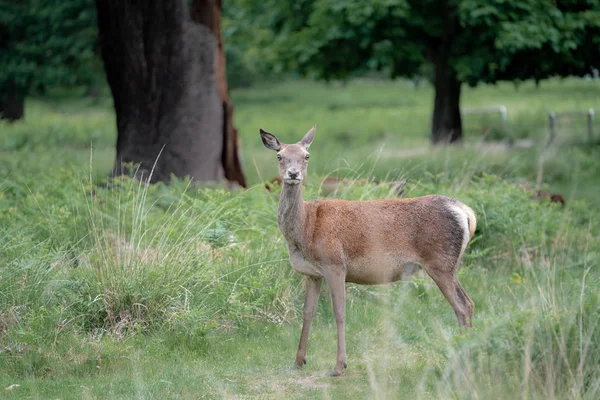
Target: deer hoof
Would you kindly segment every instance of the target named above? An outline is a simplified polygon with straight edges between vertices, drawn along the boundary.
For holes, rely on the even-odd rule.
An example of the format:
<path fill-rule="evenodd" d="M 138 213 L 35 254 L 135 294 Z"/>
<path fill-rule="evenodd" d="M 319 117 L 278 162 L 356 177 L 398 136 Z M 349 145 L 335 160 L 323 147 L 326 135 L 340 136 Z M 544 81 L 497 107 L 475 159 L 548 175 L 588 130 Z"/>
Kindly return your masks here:
<path fill-rule="evenodd" d="M 304 367 L 302 366 L 307 364 L 307 360 L 304 358 L 305 359 L 296 360 L 294 364 L 297 369 Z"/>
<path fill-rule="evenodd" d="M 330 371 L 327 375 L 331 377 L 336 377 L 341 375 L 342 373 L 342 371 L 338 371 L 335 369 L 331 371 Z"/>

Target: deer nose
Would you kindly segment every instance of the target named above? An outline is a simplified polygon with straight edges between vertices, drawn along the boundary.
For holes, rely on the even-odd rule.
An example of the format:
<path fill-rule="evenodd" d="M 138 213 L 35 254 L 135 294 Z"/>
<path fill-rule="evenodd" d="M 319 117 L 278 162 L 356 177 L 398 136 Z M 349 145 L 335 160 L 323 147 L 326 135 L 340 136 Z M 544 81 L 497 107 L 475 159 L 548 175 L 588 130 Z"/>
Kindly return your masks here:
<path fill-rule="evenodd" d="M 288 175 L 290 179 L 297 179 L 299 175 L 299 172 L 296 168 L 288 170 Z"/>

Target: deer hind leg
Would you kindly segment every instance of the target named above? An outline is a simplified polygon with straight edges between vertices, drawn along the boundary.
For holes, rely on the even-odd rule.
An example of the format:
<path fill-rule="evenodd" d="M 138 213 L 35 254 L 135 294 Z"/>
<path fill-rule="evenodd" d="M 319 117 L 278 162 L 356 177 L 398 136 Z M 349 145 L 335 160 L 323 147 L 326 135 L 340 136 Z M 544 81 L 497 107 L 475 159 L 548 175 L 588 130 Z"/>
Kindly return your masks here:
<path fill-rule="evenodd" d="M 474 304 L 458 280 L 456 275 L 456 271 L 432 271 L 428 270 L 427 272 L 437 285 L 454 310 L 457 317 L 459 326 L 465 326 L 468 328 L 472 328 L 471 321 L 473 316 Z"/>
<path fill-rule="evenodd" d="M 303 325 L 298 349 L 295 362 L 295 364 L 299 369 L 306 363 L 307 345 L 309 333 L 315 311 L 322 282 L 322 278 L 306 276 L 305 281 L 306 291 L 303 312 Z"/>
<path fill-rule="evenodd" d="M 460 283 L 457 278 L 456 282 L 457 284 L 458 296 L 461 300 L 466 306 L 468 310 L 468 317 L 466 322 L 466 326 L 470 328 L 472 327 L 472 320 L 475 306 L 473 301 L 470 298 Z"/>

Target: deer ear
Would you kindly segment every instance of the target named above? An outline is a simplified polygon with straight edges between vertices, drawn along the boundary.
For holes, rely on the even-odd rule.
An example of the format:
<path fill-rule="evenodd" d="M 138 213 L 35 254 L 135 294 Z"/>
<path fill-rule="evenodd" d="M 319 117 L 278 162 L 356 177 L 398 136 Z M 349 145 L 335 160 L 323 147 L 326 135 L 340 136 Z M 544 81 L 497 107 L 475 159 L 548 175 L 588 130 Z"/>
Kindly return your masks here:
<path fill-rule="evenodd" d="M 277 138 L 272 134 L 267 132 L 262 129 L 260 129 L 260 133 L 262 141 L 265 147 L 271 150 L 278 151 L 281 149 L 281 144 Z"/>
<path fill-rule="evenodd" d="M 308 149 L 310 146 L 314 138 L 316 130 L 316 124 L 314 124 L 312 128 L 309 130 L 301 141 L 301 145 L 302 144 Z"/>

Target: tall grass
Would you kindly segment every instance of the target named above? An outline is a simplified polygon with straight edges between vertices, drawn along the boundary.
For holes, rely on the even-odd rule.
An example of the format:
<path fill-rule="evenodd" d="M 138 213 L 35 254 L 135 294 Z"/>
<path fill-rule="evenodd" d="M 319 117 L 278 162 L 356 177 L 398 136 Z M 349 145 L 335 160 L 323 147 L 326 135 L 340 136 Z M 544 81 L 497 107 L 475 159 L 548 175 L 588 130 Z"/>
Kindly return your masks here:
<path fill-rule="evenodd" d="M 246 168 L 255 183 L 274 174 L 276 163 L 254 136 L 259 125 L 292 140 L 305 133 L 300 122 L 315 119 L 319 123 L 305 194 L 307 200 L 331 197 L 358 200 L 395 197 L 396 186 L 372 181 L 372 177 L 404 181 L 404 196 L 440 193 L 460 198 L 477 212 L 478 228 L 460 271 L 461 282 L 476 304 L 474 330 L 459 331 L 453 312 L 433 282 L 423 274 L 407 282 L 377 287 L 347 285 L 347 330 L 349 369 L 341 380 L 325 378 L 335 358 L 335 331 L 328 291 L 324 288 L 309 341 L 308 365 L 300 372 L 291 369 L 301 321 L 302 279 L 289 268 L 286 247 L 276 225 L 278 186 L 268 193 L 260 183 L 245 191 L 231 192 L 221 187 L 199 187 L 182 178 L 154 186 L 127 177 L 106 179 L 111 162 L 112 117 L 102 103 L 74 108 L 70 119 L 55 115 L 71 103 L 60 101 L 51 106 L 33 102 L 33 117 L 21 125 L 3 125 L 0 189 L 0 383 L 11 397 L 220 398 L 251 396 L 263 398 L 347 397 L 382 398 L 597 398 L 600 393 L 600 284 L 599 271 L 598 144 L 561 143 L 560 147 L 544 149 L 542 127 L 533 149 L 497 149 L 472 140 L 457 148 L 430 150 L 422 133 L 426 124 L 411 107 L 426 107 L 429 94 L 396 95 L 404 83 L 389 85 L 360 81 L 343 88 L 294 82 L 235 93 L 238 121 L 244 143 Z M 540 187 L 561 190 L 568 202 L 565 207 L 534 197 L 535 180 L 541 174 Z M 468 90 L 465 102 L 477 103 L 514 89 L 504 86 Z M 580 83 L 551 83 L 548 100 L 556 102 Z M 514 109 L 524 108 L 537 94 L 524 86 L 512 100 Z M 65 131 L 64 141 L 35 133 L 52 124 Z M 326 174 L 344 178 L 343 183 L 333 191 L 321 182 Z M 89 124 L 96 124 L 105 133 L 90 146 Z M 583 100 L 571 98 L 563 108 L 580 106 Z M 415 131 L 404 121 L 407 115 L 416 116 Z M 394 137 L 400 127 L 408 131 L 407 137 Z M 83 122 L 89 113 L 105 116 Z M 580 88 L 588 100 L 597 95 Z"/>

